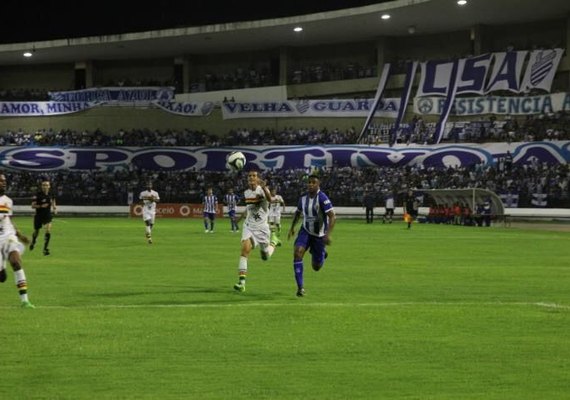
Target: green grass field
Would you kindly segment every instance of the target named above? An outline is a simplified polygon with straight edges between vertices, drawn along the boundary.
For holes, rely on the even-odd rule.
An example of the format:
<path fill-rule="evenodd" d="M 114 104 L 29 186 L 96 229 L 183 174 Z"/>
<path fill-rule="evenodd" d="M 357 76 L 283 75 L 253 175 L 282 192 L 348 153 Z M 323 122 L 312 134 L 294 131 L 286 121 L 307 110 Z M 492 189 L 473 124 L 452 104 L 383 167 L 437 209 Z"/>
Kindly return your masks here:
<path fill-rule="evenodd" d="M 400 222 L 389 225 L 342 219 L 338 221 L 325 267 L 319 272 L 312 271 L 308 253 L 305 262 L 306 298 L 297 298 L 292 268 L 292 242 L 285 241 L 269 262 L 261 262 L 257 249 L 250 259 L 247 292 L 234 293 L 239 253 L 239 235 L 230 233 L 228 219 L 218 220 L 215 234 L 205 234 L 200 220 L 157 220 L 152 245 L 145 243 L 143 222 L 139 219 L 103 218 L 58 218 L 53 225 L 52 255 L 44 258 L 40 248 L 23 254 L 31 301 L 38 307 L 34 310 L 21 309 L 11 269 L 6 283 L 0 284 L 0 399 L 456 399 L 570 399 L 570 233 L 497 227 L 485 228 L 415 225 L 410 231 Z M 16 218 L 17 225 L 30 235 L 30 218 Z"/>

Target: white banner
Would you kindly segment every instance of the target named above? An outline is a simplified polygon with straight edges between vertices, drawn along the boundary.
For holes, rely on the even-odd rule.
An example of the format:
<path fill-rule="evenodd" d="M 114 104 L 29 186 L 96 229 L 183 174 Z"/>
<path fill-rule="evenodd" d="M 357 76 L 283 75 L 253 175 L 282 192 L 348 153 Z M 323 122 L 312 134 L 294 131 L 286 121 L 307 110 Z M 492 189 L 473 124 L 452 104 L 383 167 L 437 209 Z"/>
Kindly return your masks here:
<path fill-rule="evenodd" d="M 501 90 L 510 91 L 517 93 L 521 92 L 520 88 L 521 76 L 525 58 L 528 53 L 527 51 L 512 51 L 510 52 L 494 53 L 493 58 L 494 66 L 484 93 Z"/>
<path fill-rule="evenodd" d="M 338 99 L 336 100 L 314 100 L 250 102 L 237 103 L 232 102 L 222 103 L 222 109 L 223 119 L 254 118 L 274 118 L 297 117 L 367 117 L 373 107 L 374 99 L 364 99 L 360 100 L 344 99 Z M 396 118 L 399 108 L 400 100 L 396 98 L 387 98 L 381 100 L 374 115 L 387 117 Z"/>
<path fill-rule="evenodd" d="M 570 93 L 559 93 L 536 96 L 519 97 L 501 96 L 471 97 L 455 98 L 453 106 L 451 110 L 451 115 L 482 115 L 486 114 L 507 115 L 522 115 L 552 113 L 562 111 L 570 111 Z M 416 114 L 431 115 L 440 115 L 444 108 L 446 99 L 442 97 L 416 97 L 414 100 L 414 111 Z"/>
<path fill-rule="evenodd" d="M 176 102 L 170 101 L 168 102 L 159 102 L 151 103 L 155 106 L 167 112 L 179 115 L 188 116 L 206 116 L 210 114 L 213 110 L 215 106 L 215 102 Z"/>
<path fill-rule="evenodd" d="M 134 102 L 138 103 L 143 102 L 147 104 L 156 101 L 168 101 L 174 98 L 174 87 L 101 87 L 70 91 L 49 92 L 50 99 L 54 101 L 65 102 L 96 102 L 110 104 L 132 103 Z"/>
<path fill-rule="evenodd" d="M 558 65 L 565 50 L 559 49 L 551 49 L 549 50 L 538 50 L 531 52 L 526 71 L 521 87 L 522 90 L 541 89 L 546 91 L 550 91 L 550 87 L 556 72 L 556 68 L 553 67 Z"/>
<path fill-rule="evenodd" d="M 533 89 L 539 89 L 550 92 L 554 76 L 564 53 L 564 49 L 549 49 L 551 50 L 521 51 L 515 51 L 486 54 L 457 60 L 463 67 L 457 69 L 454 76 L 452 76 L 453 62 L 449 60 L 443 61 L 430 60 L 421 64 L 421 74 L 417 93 L 417 97 L 428 96 L 448 96 L 450 82 L 456 80 L 457 95 L 468 94 L 486 94 L 496 91 L 505 90 L 517 93 L 523 93 Z"/>
<path fill-rule="evenodd" d="M 43 116 L 50 116 L 74 113 L 82 111 L 99 105 L 98 103 L 90 102 L 36 102 L 33 101 L 29 102 L 0 102 L 0 117 L 9 117 L 16 116 L 20 117 Z"/>
<path fill-rule="evenodd" d="M 100 102 L 59 102 L 55 101 L 49 102 L 32 102 L 0 102 L 0 117 L 24 117 L 51 116 L 69 114 L 84 111 L 88 109 L 101 106 L 105 104 Z M 212 102 L 186 102 L 182 103 L 167 101 L 165 102 L 150 102 L 144 107 L 155 106 L 166 112 L 190 117 L 195 116 L 206 116 L 210 114 L 216 105 Z M 114 106 L 122 105 L 113 102 Z M 138 106 L 131 103 L 130 106 Z"/>

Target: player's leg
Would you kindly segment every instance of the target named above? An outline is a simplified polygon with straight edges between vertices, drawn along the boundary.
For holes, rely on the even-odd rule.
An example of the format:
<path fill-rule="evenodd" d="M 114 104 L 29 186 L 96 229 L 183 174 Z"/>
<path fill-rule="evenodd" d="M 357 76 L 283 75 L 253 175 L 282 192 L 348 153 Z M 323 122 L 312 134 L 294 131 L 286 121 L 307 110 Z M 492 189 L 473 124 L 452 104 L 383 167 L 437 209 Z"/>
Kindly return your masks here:
<path fill-rule="evenodd" d="M 153 240 L 151 239 L 152 233 L 151 221 L 150 217 L 146 217 L 148 218 L 144 219 L 145 229 L 145 236 L 148 241 Z"/>
<path fill-rule="evenodd" d="M 44 237 L 44 243 L 43 254 L 45 255 L 49 255 L 50 253 L 49 249 L 49 245 L 51 238 L 51 230 L 52 224 L 53 223 L 49 222 L 44 225 L 45 230 Z"/>
<path fill-rule="evenodd" d="M 35 246 L 37 239 L 39 235 L 39 232 L 42 226 L 42 224 L 37 214 L 34 217 L 34 230 L 32 236 L 32 241 L 29 247 L 30 250 L 33 250 Z"/>
<path fill-rule="evenodd" d="M 303 258 L 305 253 L 308 246 L 309 235 L 304 229 L 300 229 L 294 244 L 293 266 L 296 284 L 297 284 L 297 291 L 296 296 L 301 297 L 305 295 L 304 282 L 304 277 L 303 275 L 304 271 Z"/>
<path fill-rule="evenodd" d="M 241 292 L 245 291 L 246 280 L 247 276 L 248 266 L 248 259 L 251 252 L 255 245 L 253 238 L 248 231 L 247 233 L 244 227 L 244 235 L 242 235 L 241 246 L 241 250 L 240 257 L 238 265 L 238 283 L 234 284 L 234 289 Z"/>
<path fill-rule="evenodd" d="M 6 282 L 7 276 L 5 263 L 3 259 L 0 259 L 0 283 Z"/>
<path fill-rule="evenodd" d="M 280 237 L 281 229 L 281 215 L 279 214 L 277 214 L 275 218 L 275 223 L 276 227 L 277 237 Z"/>
<path fill-rule="evenodd" d="M 214 213 L 210 213 L 209 215 L 210 227 L 210 233 L 214 233 L 215 218 L 215 214 Z"/>
<path fill-rule="evenodd" d="M 324 266 L 324 262 L 328 255 L 327 255 L 325 246 L 324 242 L 322 238 L 318 238 L 312 237 L 309 244 L 310 250 L 312 257 L 312 266 L 313 270 L 318 271 Z"/>
<path fill-rule="evenodd" d="M 274 247 L 281 246 L 281 242 L 277 234 L 277 227 L 276 220 L 277 222 L 275 215 L 270 215 L 268 219 L 269 220 L 270 234 L 270 245 Z"/>
<path fill-rule="evenodd" d="M 294 257 L 293 264 L 295 279 L 297 285 L 297 289 L 296 296 L 301 297 L 305 295 L 304 282 L 304 275 L 303 277 L 304 272 L 303 257 L 306 251 L 306 248 L 302 246 L 295 246 L 294 251 Z"/>
<path fill-rule="evenodd" d="M 14 272 L 14 276 L 16 287 L 17 287 L 22 307 L 27 308 L 35 308 L 28 298 L 28 289 L 27 282 L 21 259 L 21 254 L 24 250 L 24 247 L 15 236 L 11 236 L 8 240 L 7 246 L 8 258 Z"/>
<path fill-rule="evenodd" d="M 228 218 L 230 219 L 231 231 L 231 232 L 235 232 L 235 219 L 233 213 L 232 215 L 232 211 L 228 211 Z"/>
<path fill-rule="evenodd" d="M 208 213 L 204 212 L 203 215 L 203 221 L 204 225 L 205 233 L 209 233 L 209 224 L 208 226 L 209 218 Z"/>
<path fill-rule="evenodd" d="M 251 230 L 244 223 L 243 230 L 241 240 L 241 248 L 240 257 L 238 265 L 238 283 L 234 284 L 234 289 L 241 292 L 245 291 L 246 277 L 247 279 L 248 263 L 249 255 L 256 245 L 257 244 L 255 240 Z"/>
<path fill-rule="evenodd" d="M 271 231 L 269 225 L 265 225 L 256 229 L 253 233 L 256 242 L 260 248 L 260 253 L 262 260 L 266 261 L 270 259 L 276 248 L 280 243 L 279 239 L 276 238 L 275 233 Z"/>
<path fill-rule="evenodd" d="M 147 242 L 150 244 L 152 244 L 152 233 L 155 221 L 155 216 L 154 214 L 150 217 L 151 218 L 147 220 L 148 226 Z"/>

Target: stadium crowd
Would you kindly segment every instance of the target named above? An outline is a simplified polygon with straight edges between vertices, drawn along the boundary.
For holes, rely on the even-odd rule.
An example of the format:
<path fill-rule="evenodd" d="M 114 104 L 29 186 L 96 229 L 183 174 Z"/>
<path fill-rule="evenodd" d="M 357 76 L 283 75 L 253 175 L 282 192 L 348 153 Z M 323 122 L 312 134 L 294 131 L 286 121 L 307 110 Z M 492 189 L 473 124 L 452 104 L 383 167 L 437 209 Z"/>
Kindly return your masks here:
<path fill-rule="evenodd" d="M 107 133 L 100 130 L 85 131 L 43 129 L 33 132 L 6 130 L 0 134 L 0 146 L 183 146 L 206 146 L 211 147 L 232 146 L 279 145 L 356 144 L 359 134 L 354 127 L 346 130 L 308 127 L 304 128 L 287 127 L 279 130 L 270 128 L 262 129 L 235 128 L 224 135 L 188 129 L 163 131 L 146 129 L 120 130 L 115 133 Z M 463 143 L 507 142 L 557 140 L 570 140 L 570 112 L 529 116 L 522 119 L 510 118 L 498 121 L 494 118 L 484 121 L 456 122 L 457 128 L 453 128 L 444 141 L 448 142 Z M 397 132 L 396 143 L 405 144 L 428 144 L 432 141 L 435 123 L 427 123 L 420 117 L 415 117 Z M 367 144 L 374 145 L 390 143 L 393 124 L 379 124 L 372 127 L 366 140 Z"/>
<path fill-rule="evenodd" d="M 466 167 L 441 169 L 417 167 L 369 167 L 361 168 L 349 167 L 324 169 L 320 171 L 322 187 L 338 206 L 360 206 L 365 191 L 372 193 L 379 202 L 387 194 L 394 194 L 398 202 L 400 195 L 410 189 L 419 192 L 430 189 L 442 189 L 477 188 L 488 189 L 500 194 L 517 194 L 519 207 L 531 207 L 534 196 L 538 194 L 546 198 L 548 207 L 570 207 L 570 166 L 566 164 L 554 166 L 536 163 L 520 166 L 508 166 L 500 162 L 495 165 L 477 165 Z M 206 188 L 211 186 L 221 199 L 230 187 L 239 193 L 246 185 L 246 173 L 190 171 L 158 172 L 139 170 L 132 166 L 125 169 L 116 169 L 112 171 L 55 171 L 41 174 L 50 180 L 60 205 L 125 205 L 133 200 L 133 193 L 138 193 L 148 180 L 152 180 L 163 202 L 184 203 L 199 203 Z M 275 187 L 288 204 L 294 204 L 299 194 L 305 190 L 304 178 L 309 171 L 302 169 L 267 170 L 262 174 L 271 187 Z M 37 172 L 7 171 L 11 181 L 10 192 L 12 197 L 26 202 L 38 189 L 39 176 Z"/>

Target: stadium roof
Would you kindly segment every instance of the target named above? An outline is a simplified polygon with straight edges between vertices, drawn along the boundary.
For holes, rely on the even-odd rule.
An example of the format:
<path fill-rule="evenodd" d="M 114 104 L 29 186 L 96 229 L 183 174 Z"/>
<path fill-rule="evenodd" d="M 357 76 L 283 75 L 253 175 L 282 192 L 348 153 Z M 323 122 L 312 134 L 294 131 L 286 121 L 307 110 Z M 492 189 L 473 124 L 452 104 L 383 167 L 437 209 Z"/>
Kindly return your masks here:
<path fill-rule="evenodd" d="M 413 25 L 418 35 L 464 30 L 477 25 L 497 25 L 509 23 L 521 23 L 558 18 L 568 18 L 570 11 L 570 0 L 469 0 L 466 6 L 458 6 L 455 0 L 396 0 L 371 4 L 357 7 L 325 11 L 308 14 L 266 19 L 246 20 L 205 25 L 197 25 L 139 32 L 114 34 L 0 44 L 0 65 L 16 65 L 75 62 L 81 60 L 110 60 L 156 58 L 171 58 L 194 55 L 251 51 L 284 47 L 303 47 L 312 45 L 375 40 L 380 37 L 403 36 L 409 35 L 409 28 Z M 25 58 L 21 55 L 26 51 L 33 51 L 33 57 Z M 386 21 L 380 18 L 385 12 L 392 17 Z M 295 26 L 301 26 L 304 30 L 299 33 L 293 32 Z M 354 4 L 358 2 L 346 0 L 345 4 Z M 9 25 L 4 24 L 2 31 L 8 29 Z M 27 29 L 23 25 L 18 29 Z M 364 0 L 360 3 L 371 3 Z"/>

